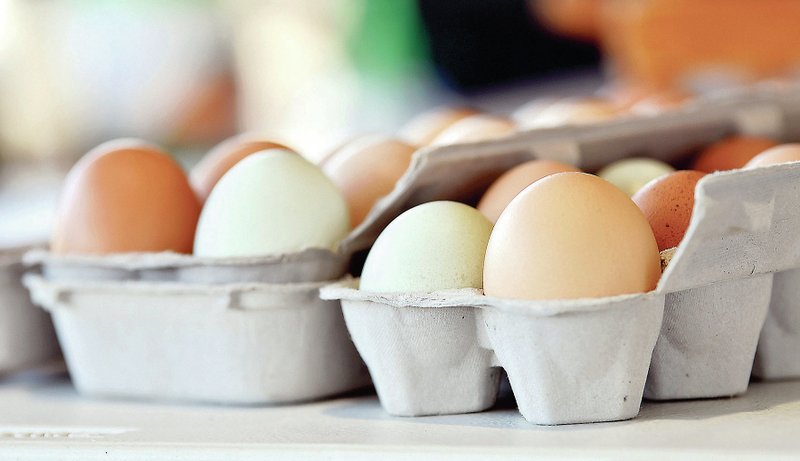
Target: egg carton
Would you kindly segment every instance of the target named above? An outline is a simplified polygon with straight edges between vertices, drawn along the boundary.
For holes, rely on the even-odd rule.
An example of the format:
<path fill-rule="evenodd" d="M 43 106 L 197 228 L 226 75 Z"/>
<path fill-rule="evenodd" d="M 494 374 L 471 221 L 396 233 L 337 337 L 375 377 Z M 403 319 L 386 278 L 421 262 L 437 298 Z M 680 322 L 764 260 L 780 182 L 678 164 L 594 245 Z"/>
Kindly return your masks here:
<path fill-rule="evenodd" d="M 0 375 L 58 359 L 59 352 L 51 320 L 48 314 L 32 307 L 29 296 L 21 281 L 23 270 L 21 259 L 22 250 L 4 250 L 0 255 Z"/>
<path fill-rule="evenodd" d="M 285 403 L 313 400 L 369 385 L 368 374 L 348 336 L 338 301 L 322 301 L 317 294 L 321 282 L 286 284 L 245 283 L 241 284 L 205 285 L 168 282 L 122 281 L 54 281 L 37 274 L 27 274 L 24 280 L 35 302 L 51 313 L 74 385 L 86 395 L 156 400 L 174 400 L 248 405 Z"/>
<path fill-rule="evenodd" d="M 698 183 L 692 221 L 680 246 L 664 254 L 666 268 L 655 292 L 629 297 L 541 302 L 487 298 L 476 292 L 399 293 L 371 293 L 358 291 L 353 284 L 339 284 L 322 289 L 323 299 L 341 300 L 352 339 L 367 364 L 384 407 L 390 414 L 411 416 L 481 411 L 492 406 L 497 389 L 498 366 L 505 368 L 523 416 L 533 423 L 549 425 L 626 419 L 636 416 L 642 396 L 652 399 L 702 398 L 738 395 L 747 389 L 758 341 L 770 304 L 774 273 L 800 265 L 796 242 L 800 214 L 799 163 L 752 170 L 740 170 L 709 175 Z M 774 353 L 779 357 L 795 357 L 797 349 L 784 348 Z"/>

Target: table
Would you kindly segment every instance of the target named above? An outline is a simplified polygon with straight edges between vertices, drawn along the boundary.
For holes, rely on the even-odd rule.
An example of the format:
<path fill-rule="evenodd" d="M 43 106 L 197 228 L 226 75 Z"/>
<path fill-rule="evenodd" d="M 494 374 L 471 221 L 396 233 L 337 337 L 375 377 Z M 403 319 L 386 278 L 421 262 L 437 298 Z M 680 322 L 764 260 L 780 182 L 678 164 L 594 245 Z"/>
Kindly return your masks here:
<path fill-rule="evenodd" d="M 254 459 L 309 460 L 371 460 L 376 458 L 398 460 L 442 459 L 446 460 L 545 459 L 569 460 L 690 459 L 716 460 L 743 459 L 776 460 L 800 459 L 800 382 L 753 383 L 748 394 L 737 398 L 644 404 L 639 418 L 625 422 L 546 427 L 528 424 L 517 412 L 510 397 L 502 399 L 496 408 L 485 413 L 417 418 L 389 417 L 381 408 L 376 397 L 368 392 L 305 405 L 266 407 L 195 406 L 95 399 L 79 396 L 63 374 L 31 373 L 0 380 L 0 459 L 163 460 Z"/>

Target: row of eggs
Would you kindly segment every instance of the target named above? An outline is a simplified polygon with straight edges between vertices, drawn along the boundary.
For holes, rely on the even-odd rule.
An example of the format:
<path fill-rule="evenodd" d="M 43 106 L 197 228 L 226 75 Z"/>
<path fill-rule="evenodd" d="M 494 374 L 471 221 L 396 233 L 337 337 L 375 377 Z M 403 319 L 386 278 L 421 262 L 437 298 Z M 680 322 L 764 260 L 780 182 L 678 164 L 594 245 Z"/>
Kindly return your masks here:
<path fill-rule="evenodd" d="M 101 144 L 76 164 L 67 179 L 52 240 L 52 251 L 62 253 L 108 253 L 174 251 L 212 257 L 249 256 L 295 252 L 308 248 L 333 248 L 364 217 L 377 199 L 389 192 L 408 166 L 415 147 L 398 139 L 372 136 L 358 139 L 339 148 L 317 166 L 285 147 L 270 141 L 238 137 L 225 142 L 210 152 L 187 176 L 172 158 L 155 146 L 131 139 Z M 652 159 L 625 159 L 598 172 L 604 186 L 592 186 L 576 167 L 541 159 L 519 165 L 495 181 L 480 200 L 477 213 L 486 221 L 478 227 L 491 230 L 493 225 L 525 229 L 525 235 L 536 235 L 537 247 L 528 251 L 517 251 L 522 242 L 510 236 L 495 239 L 509 249 L 508 256 L 496 260 L 544 261 L 578 259 L 593 253 L 577 243 L 582 241 L 578 231 L 594 231 L 596 237 L 611 229 L 613 235 L 635 232 L 636 224 L 627 225 L 624 208 L 639 205 L 638 216 L 650 224 L 651 232 L 642 233 L 642 243 L 655 239 L 657 251 L 678 245 L 690 220 L 696 182 L 707 172 L 793 159 L 798 149 L 793 145 L 777 147 L 775 141 L 759 138 L 733 137 L 711 146 L 694 159 L 693 171 L 672 172 L 672 167 Z M 565 172 L 574 173 L 557 181 L 576 184 L 531 205 L 509 206 L 529 186 L 542 178 Z M 649 271 L 619 260 L 619 254 L 634 254 L 595 239 L 582 240 L 595 242 L 605 256 L 582 266 L 591 269 L 605 261 L 616 267 L 629 267 L 637 280 Z M 371 286 L 370 274 L 382 244 L 376 243 L 364 269 L 366 287 Z M 593 219 L 559 230 L 560 223 L 576 213 Z M 419 241 L 436 233 L 418 223 L 419 229 L 409 233 Z M 428 123 L 421 126 L 445 135 L 456 122 L 449 125 Z M 430 226 L 446 228 L 446 212 L 432 215 Z M 406 254 L 421 254 L 444 245 L 419 243 L 418 250 Z M 654 281 L 649 277 L 634 291 L 646 291 Z M 603 206 L 602 198 L 609 189 L 618 193 Z M 413 242 L 391 244 L 391 248 L 414 248 Z M 577 294 L 558 289 L 558 297 L 571 297 Z M 580 296 L 620 294 L 589 291 Z M 581 197 L 581 189 L 596 187 L 594 192 Z M 560 236 L 558 241 L 542 237 L 548 233 Z M 638 261 L 654 260 L 650 251 Z M 391 225 L 378 241 L 393 233 Z M 509 224 L 501 225 L 501 216 L 522 216 L 504 218 Z M 460 247 L 469 248 L 463 234 Z M 619 240 L 629 246 L 634 237 Z M 570 257 L 568 249 L 581 248 Z M 466 115 L 458 120 L 474 119 L 474 115 Z M 530 229 L 539 221 L 542 229 Z M 475 280 L 462 273 L 462 280 Z M 555 210 L 546 219 L 548 207 Z M 549 280 L 543 272 L 539 280 Z M 586 205 L 590 211 L 578 212 Z M 599 217 L 590 210 L 602 211 Z"/>
<path fill-rule="evenodd" d="M 661 276 L 660 252 L 678 245 L 686 232 L 691 218 L 696 183 L 707 173 L 691 169 L 664 174 L 650 181 L 630 197 L 619 188 L 599 176 L 573 171 L 550 173 L 524 187 L 500 213 L 494 225 L 482 212 L 461 203 L 440 201 L 420 205 L 403 213 L 383 231 L 368 254 L 361 277 L 360 290 L 381 292 L 423 292 L 461 288 L 482 288 L 487 296 L 535 300 L 592 298 L 646 292 L 654 290 Z M 751 154 L 743 167 L 754 168 L 800 160 L 800 144 L 784 144 Z M 740 146 L 752 140 L 731 138 L 713 146 L 697 159 L 716 154 L 721 147 Z M 552 162 L 535 160 L 519 167 L 551 166 Z M 515 172 L 511 170 L 494 185 Z M 725 157 L 729 162 L 735 154 Z"/>

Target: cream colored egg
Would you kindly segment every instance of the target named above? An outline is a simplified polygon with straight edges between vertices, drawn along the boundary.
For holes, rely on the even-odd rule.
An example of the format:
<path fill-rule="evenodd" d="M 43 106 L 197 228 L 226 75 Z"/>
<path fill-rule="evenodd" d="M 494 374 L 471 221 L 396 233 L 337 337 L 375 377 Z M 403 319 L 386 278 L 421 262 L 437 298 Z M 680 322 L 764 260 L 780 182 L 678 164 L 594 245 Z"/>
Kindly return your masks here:
<path fill-rule="evenodd" d="M 482 286 L 483 263 L 492 224 L 474 208 L 456 202 L 438 201 L 417 206 L 400 215 L 386 227 L 374 244 L 367 257 L 359 285 L 362 290 L 377 292 L 425 292 L 461 288 L 478 288 Z"/>
<path fill-rule="evenodd" d="M 676 171 L 673 167 L 659 160 L 646 158 L 628 158 L 613 163 L 600 170 L 597 175 L 616 186 L 630 196 L 632 196 L 642 188 L 647 183 L 656 178 Z"/>
<path fill-rule="evenodd" d="M 506 118 L 485 114 L 478 114 L 460 120 L 449 126 L 436 137 L 430 144 L 436 146 L 486 141 L 501 138 L 510 135 L 516 131 L 516 126 L 512 121 Z"/>
<path fill-rule="evenodd" d="M 335 249 L 339 241 L 349 232 L 349 219 L 347 206 L 341 193 L 319 168 L 292 152 L 274 149 L 247 156 L 227 172 L 212 190 L 201 213 L 196 234 L 194 249 L 196 255 L 210 257 L 250 256 L 289 253 L 311 248 Z"/>
<path fill-rule="evenodd" d="M 570 125 L 582 125 L 596 123 L 619 117 L 619 110 L 612 102 L 601 99 L 587 98 L 581 99 L 567 99 L 551 104 L 544 108 L 536 115 L 518 123 L 524 129 L 547 128 Z"/>
<path fill-rule="evenodd" d="M 646 292 L 654 290 L 661 275 L 660 258 L 656 241 L 648 221 L 633 201 L 617 188 L 597 176 L 581 173 L 568 172 L 551 175 L 530 185 L 514 199 L 502 213 L 492 232 L 487 249 L 484 270 L 484 291 L 487 296 L 537 300 L 591 298 Z"/>

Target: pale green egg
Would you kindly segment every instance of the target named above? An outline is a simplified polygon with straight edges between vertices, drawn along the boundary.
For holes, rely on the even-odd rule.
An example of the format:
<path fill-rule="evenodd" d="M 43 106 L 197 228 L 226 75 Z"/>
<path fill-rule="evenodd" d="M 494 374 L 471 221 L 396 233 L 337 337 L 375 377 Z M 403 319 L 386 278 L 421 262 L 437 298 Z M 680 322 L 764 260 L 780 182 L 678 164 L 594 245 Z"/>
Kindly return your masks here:
<path fill-rule="evenodd" d="M 659 160 L 647 158 L 627 158 L 613 163 L 600 170 L 597 175 L 616 186 L 630 196 L 632 196 L 647 183 L 656 178 L 675 171 L 673 167 Z"/>
<path fill-rule="evenodd" d="M 406 211 L 389 224 L 376 241 L 367 257 L 361 278 L 360 287 L 364 291 L 383 292 L 428 292 L 440 290 L 462 288 L 482 288 L 484 258 L 492 225 L 478 210 L 466 205 L 448 201 L 438 201 L 423 204 Z"/>
<path fill-rule="evenodd" d="M 349 217 L 346 203 L 341 193 L 319 168 L 295 153 L 277 149 L 271 149 L 245 158 L 228 171 L 215 186 L 207 200 L 200 216 L 195 237 L 194 252 L 197 256 L 215 257 L 252 256 L 289 253 L 311 248 L 335 249 L 340 241 L 349 231 Z"/>

